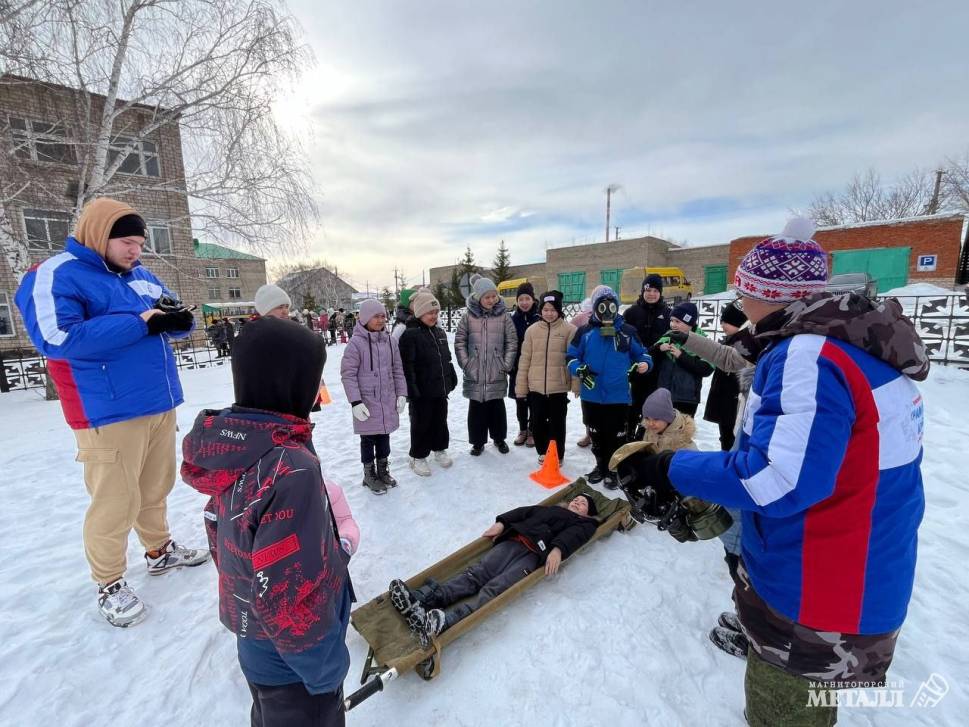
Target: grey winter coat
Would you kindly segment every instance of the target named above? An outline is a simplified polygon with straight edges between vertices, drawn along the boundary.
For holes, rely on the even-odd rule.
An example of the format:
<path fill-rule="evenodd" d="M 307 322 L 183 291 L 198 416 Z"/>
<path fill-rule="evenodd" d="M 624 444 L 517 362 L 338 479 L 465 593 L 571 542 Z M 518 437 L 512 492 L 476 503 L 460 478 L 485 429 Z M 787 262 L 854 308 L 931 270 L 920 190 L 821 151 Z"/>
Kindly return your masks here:
<path fill-rule="evenodd" d="M 348 343 L 341 362 L 341 378 L 348 402 L 362 402 L 370 412 L 370 417 L 362 422 L 353 417 L 354 433 L 361 435 L 390 434 L 399 427 L 399 417 L 396 404 L 398 396 L 407 396 L 407 389 L 397 341 L 385 330 L 373 333 L 358 323 Z"/>
<path fill-rule="evenodd" d="M 503 398 L 508 390 L 508 375 L 514 368 L 518 348 L 517 333 L 503 301 L 499 300 L 490 311 L 485 311 L 476 300 L 469 299 L 466 314 L 462 317 L 455 334 L 454 347 L 458 363 L 463 372 L 463 396 L 474 401 L 482 402 Z"/>

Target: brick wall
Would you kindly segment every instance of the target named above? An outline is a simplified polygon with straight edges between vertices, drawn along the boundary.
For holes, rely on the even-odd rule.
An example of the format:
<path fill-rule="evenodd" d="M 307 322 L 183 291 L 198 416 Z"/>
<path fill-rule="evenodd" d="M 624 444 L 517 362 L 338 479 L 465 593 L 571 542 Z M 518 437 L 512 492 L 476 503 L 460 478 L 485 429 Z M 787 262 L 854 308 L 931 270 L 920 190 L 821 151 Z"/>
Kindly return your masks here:
<path fill-rule="evenodd" d="M 644 237 L 559 248 L 548 249 L 546 268 L 549 285 L 558 286 L 558 275 L 566 273 L 585 272 L 585 298 L 601 281 L 601 271 L 651 265 L 664 265 L 671 243 L 654 237 Z"/>
<path fill-rule="evenodd" d="M 682 268 L 687 280 L 692 283 L 694 295 L 704 295 L 705 267 L 712 265 L 727 265 L 730 251 L 730 244 L 726 244 L 671 249 L 666 256 L 666 265 Z"/>
<path fill-rule="evenodd" d="M 953 287 L 958 267 L 964 218 L 958 216 L 940 216 L 904 221 L 818 229 L 814 238 L 829 254 L 836 251 L 894 247 L 910 247 L 909 283 L 929 283 L 945 287 Z M 769 235 L 759 235 L 733 239 L 730 244 L 728 284 L 732 284 L 734 273 L 739 262 L 748 251 Z M 917 267 L 918 255 L 937 254 L 937 270 L 933 272 L 918 272 Z"/>

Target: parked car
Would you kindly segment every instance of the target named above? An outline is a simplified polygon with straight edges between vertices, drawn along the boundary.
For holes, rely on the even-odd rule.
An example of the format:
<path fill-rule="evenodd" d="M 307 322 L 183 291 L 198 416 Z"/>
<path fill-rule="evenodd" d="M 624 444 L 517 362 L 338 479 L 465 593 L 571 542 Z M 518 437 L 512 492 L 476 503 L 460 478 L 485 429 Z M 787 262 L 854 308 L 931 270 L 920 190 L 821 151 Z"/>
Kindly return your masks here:
<path fill-rule="evenodd" d="M 869 298 L 874 298 L 877 294 L 877 280 L 872 279 L 868 273 L 846 273 L 834 275 L 830 278 L 825 289 L 829 292 L 840 293 L 853 292 Z"/>

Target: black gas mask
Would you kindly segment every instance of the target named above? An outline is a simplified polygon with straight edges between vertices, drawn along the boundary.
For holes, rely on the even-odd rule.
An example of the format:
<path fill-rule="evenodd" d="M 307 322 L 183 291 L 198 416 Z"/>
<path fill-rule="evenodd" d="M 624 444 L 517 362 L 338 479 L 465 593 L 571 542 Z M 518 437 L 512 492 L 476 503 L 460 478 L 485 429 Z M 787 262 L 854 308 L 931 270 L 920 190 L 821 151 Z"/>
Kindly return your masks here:
<path fill-rule="evenodd" d="M 600 299 L 595 303 L 594 314 L 596 318 L 601 324 L 599 329 L 602 336 L 615 336 L 616 332 L 615 325 L 615 320 L 618 314 L 618 304 L 615 298 L 607 296 Z"/>

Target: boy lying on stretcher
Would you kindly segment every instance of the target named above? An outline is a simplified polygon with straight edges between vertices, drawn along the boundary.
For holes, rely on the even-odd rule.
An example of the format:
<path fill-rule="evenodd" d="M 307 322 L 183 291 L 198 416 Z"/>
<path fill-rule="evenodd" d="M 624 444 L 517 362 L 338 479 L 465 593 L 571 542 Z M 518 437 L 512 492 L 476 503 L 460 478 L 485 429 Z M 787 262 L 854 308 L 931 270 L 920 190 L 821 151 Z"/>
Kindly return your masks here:
<path fill-rule="evenodd" d="M 566 505 L 528 506 L 515 509 L 496 517 L 496 522 L 482 534 L 497 543 L 477 562 L 458 575 L 440 584 L 430 579 L 418 589 L 411 589 L 401 580 L 390 581 L 389 592 L 393 605 L 406 619 L 409 627 L 418 637 L 423 648 L 427 648 L 432 638 L 460 621 L 509 588 L 544 563 L 546 576 L 556 574 L 561 562 L 590 540 L 597 529 L 596 508 L 593 498 L 579 494 Z"/>

